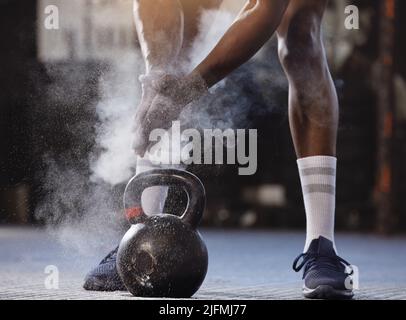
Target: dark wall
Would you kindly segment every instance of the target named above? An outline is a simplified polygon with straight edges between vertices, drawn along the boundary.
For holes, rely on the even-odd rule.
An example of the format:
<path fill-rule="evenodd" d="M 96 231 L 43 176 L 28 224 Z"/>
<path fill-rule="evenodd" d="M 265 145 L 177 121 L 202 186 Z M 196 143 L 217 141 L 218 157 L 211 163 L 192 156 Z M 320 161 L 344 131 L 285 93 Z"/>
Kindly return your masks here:
<path fill-rule="evenodd" d="M 399 127 L 397 133 L 397 141 L 396 146 L 398 149 L 397 169 L 398 167 L 397 184 L 398 211 L 400 215 L 400 228 L 406 229 L 406 164 L 406 119 L 404 119 L 399 123 Z M 406 42 L 404 41 L 406 30 L 406 19 L 402 18 L 406 16 L 406 1 L 398 1 L 398 13 L 399 17 L 397 21 L 396 46 L 396 69 L 406 82 Z M 406 109 L 406 106 L 402 107 Z"/>
<path fill-rule="evenodd" d="M 32 74 L 40 72 L 40 66 L 36 61 L 36 45 L 35 32 L 36 0 L 1 0 L 0 5 L 0 129 L 0 185 L 13 185 L 27 179 L 29 175 L 29 151 L 30 147 L 28 141 L 29 133 L 27 129 L 29 119 L 27 111 L 32 104 L 32 99 L 35 92 Z"/>

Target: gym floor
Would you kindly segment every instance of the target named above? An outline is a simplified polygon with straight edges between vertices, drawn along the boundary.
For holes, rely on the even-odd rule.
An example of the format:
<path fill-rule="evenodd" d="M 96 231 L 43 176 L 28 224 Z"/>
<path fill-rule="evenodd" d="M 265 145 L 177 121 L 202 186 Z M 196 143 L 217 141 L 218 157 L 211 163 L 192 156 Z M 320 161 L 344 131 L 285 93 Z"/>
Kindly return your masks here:
<path fill-rule="evenodd" d="M 205 282 L 194 298 L 201 299 L 301 299 L 301 274 L 295 274 L 291 269 L 292 262 L 303 246 L 303 233 L 290 232 L 252 231 L 234 231 L 204 230 L 202 233 L 208 247 L 210 256 L 209 271 Z M 102 252 L 84 256 L 63 247 L 42 229 L 0 227 L 0 299 L 88 299 L 105 300 L 136 299 L 126 292 L 107 293 L 89 292 L 82 289 L 81 285 L 84 276 L 89 269 L 100 261 L 107 252 Z M 356 299 L 406 299 L 406 237 L 381 238 L 376 236 L 353 234 L 338 234 L 337 239 L 338 248 L 341 255 L 359 268 L 360 280 L 360 288 L 356 293 Z M 57 266 L 59 273 L 59 289 L 45 289 L 45 268 L 49 265 Z"/>

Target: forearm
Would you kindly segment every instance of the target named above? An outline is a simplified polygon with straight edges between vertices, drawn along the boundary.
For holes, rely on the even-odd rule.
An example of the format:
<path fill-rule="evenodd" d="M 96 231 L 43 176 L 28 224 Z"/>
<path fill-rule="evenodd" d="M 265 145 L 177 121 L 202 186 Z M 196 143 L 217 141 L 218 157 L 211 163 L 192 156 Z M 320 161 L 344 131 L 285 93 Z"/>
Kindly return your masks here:
<path fill-rule="evenodd" d="M 178 0 L 134 0 L 134 14 L 135 24 L 142 52 L 146 65 L 147 73 L 155 71 L 169 71 L 174 65 L 176 61 L 183 44 L 183 32 L 184 24 L 182 7 Z"/>
<path fill-rule="evenodd" d="M 209 55 L 194 71 L 202 77 L 209 87 L 221 80 L 230 73 L 248 60 L 267 42 L 274 33 L 279 25 L 290 0 L 250 0 L 241 12 L 236 20 Z"/>

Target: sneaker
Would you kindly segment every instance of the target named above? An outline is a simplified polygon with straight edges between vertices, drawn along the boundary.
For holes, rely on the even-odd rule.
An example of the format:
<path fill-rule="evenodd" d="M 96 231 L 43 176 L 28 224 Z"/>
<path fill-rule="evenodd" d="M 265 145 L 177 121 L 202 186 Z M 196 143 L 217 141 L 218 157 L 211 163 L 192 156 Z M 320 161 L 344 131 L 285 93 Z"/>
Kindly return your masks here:
<path fill-rule="evenodd" d="M 353 297 L 352 282 L 352 276 L 353 272 L 349 263 L 337 255 L 334 249 L 332 242 L 324 237 L 321 237 L 312 241 L 307 252 L 302 254 L 297 257 L 293 264 L 293 269 L 297 272 L 304 268 L 303 277 L 304 281 L 303 292 L 305 298 L 314 299 L 350 299 Z"/>
<path fill-rule="evenodd" d="M 84 290 L 95 291 L 127 291 L 118 273 L 116 266 L 116 259 L 117 255 L 118 247 L 112 251 L 102 260 L 98 266 L 89 272 L 85 278 L 85 282 L 83 286 Z"/>
<path fill-rule="evenodd" d="M 117 271 L 116 262 L 118 247 L 110 252 L 100 263 L 97 267 L 92 270 L 86 275 L 83 287 L 85 290 L 94 291 L 127 291 Z M 183 191 L 176 187 L 169 187 L 168 191 L 168 195 L 165 202 L 164 212 L 170 212 L 177 215 L 181 215 L 183 210 L 187 205 L 188 200 L 186 195 Z"/>

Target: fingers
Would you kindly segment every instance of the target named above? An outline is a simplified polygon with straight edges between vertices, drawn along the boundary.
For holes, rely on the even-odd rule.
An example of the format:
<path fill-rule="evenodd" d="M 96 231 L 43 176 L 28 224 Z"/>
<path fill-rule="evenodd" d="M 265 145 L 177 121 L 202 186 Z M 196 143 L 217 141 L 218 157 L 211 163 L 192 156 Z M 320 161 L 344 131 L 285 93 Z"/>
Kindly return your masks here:
<path fill-rule="evenodd" d="M 141 101 L 139 105 L 137 106 L 135 115 L 133 119 L 133 123 L 132 127 L 133 137 L 132 148 L 138 155 L 143 156 L 145 153 L 148 145 L 147 142 L 147 137 L 144 132 L 145 122 L 146 117 L 153 100 L 157 93 L 152 86 L 152 82 L 151 77 L 141 76 L 140 80 L 143 86 L 143 92 Z"/>
<path fill-rule="evenodd" d="M 137 124 L 134 132 L 134 136 L 132 144 L 132 148 L 137 155 L 143 157 L 145 154 L 147 150 L 150 143 L 149 138 L 150 127 L 148 119 L 145 118 Z"/>
<path fill-rule="evenodd" d="M 162 75 L 156 78 L 150 77 L 142 78 L 143 84 L 145 88 L 142 100 L 136 111 L 133 124 L 134 139 L 133 140 L 132 147 L 138 156 L 144 156 L 150 144 L 149 138 L 151 133 L 154 129 L 168 129 L 172 126 L 172 121 L 176 119 L 179 115 L 179 108 L 176 107 L 176 103 L 173 98 L 177 91 L 180 81 L 176 76 L 170 75 Z"/>
<path fill-rule="evenodd" d="M 132 144 L 132 148 L 137 156 L 144 157 L 148 149 L 148 144 L 144 142 L 147 140 L 143 139 L 139 139 L 139 135 L 135 136 Z"/>
<path fill-rule="evenodd" d="M 134 151 L 142 157 L 147 150 L 151 142 L 149 137 L 154 129 L 159 129 L 168 130 L 172 125 L 172 121 L 178 118 L 179 114 L 178 110 L 168 98 L 161 95 L 157 95 L 152 102 L 151 105 L 146 113 L 142 112 L 138 113 L 136 117 L 133 146 Z"/>
<path fill-rule="evenodd" d="M 136 111 L 133 122 L 133 131 L 137 131 L 135 130 L 142 124 L 143 120 L 145 117 L 152 102 L 152 98 L 150 97 L 143 96 L 140 104 L 137 106 Z"/>
<path fill-rule="evenodd" d="M 134 124 L 134 137 L 133 139 L 132 148 L 137 155 L 142 156 L 146 153 L 149 143 L 149 136 L 151 129 L 150 122 L 146 115 L 148 114 L 143 112 L 141 115 L 137 114 Z"/>
<path fill-rule="evenodd" d="M 174 92 L 178 91 L 178 85 L 180 81 L 180 79 L 173 75 L 166 75 L 162 76 L 158 79 L 154 81 L 153 82 L 152 84 L 155 90 L 161 94 L 167 96 L 171 96 Z"/>
<path fill-rule="evenodd" d="M 132 130 L 133 134 L 133 137 L 132 148 L 136 154 L 140 156 L 144 156 L 145 153 L 147 148 L 146 142 L 147 140 L 144 133 L 144 125 L 147 112 L 148 109 L 143 110 L 145 109 L 140 108 L 136 113 L 134 117 Z"/>
<path fill-rule="evenodd" d="M 134 129 L 133 127 L 134 137 L 132 147 L 136 154 L 143 157 L 147 150 L 150 143 L 149 137 L 153 129 L 160 128 L 161 124 L 160 119 L 159 112 L 150 112 L 149 109 L 140 109 L 137 113 L 134 120 Z"/>

